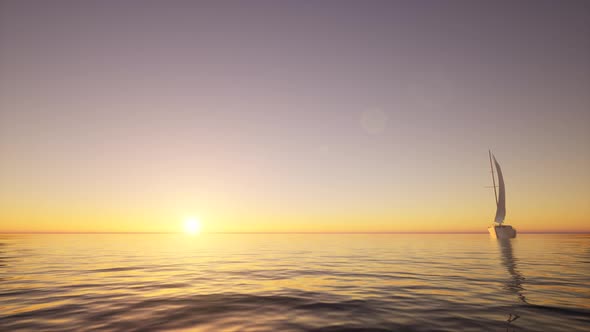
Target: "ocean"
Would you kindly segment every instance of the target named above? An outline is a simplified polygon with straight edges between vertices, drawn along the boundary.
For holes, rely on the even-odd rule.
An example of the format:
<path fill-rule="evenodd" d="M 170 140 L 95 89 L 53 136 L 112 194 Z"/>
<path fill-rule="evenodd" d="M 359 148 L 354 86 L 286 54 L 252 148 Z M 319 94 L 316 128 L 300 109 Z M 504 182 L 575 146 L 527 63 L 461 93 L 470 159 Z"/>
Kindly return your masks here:
<path fill-rule="evenodd" d="M 488 234 L 203 234 L 192 236 L 180 234 L 0 234 L 0 331 L 359 331 L 590 331 L 590 235 L 570 234 L 519 234 L 518 238 L 504 242 L 488 238 Z"/>

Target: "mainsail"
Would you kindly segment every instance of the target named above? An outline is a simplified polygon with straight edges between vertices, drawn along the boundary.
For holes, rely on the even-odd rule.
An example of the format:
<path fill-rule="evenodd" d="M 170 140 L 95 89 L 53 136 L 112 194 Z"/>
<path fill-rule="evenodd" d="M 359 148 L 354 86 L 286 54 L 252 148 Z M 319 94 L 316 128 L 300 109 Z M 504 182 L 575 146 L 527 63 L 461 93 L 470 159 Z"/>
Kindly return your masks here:
<path fill-rule="evenodd" d="M 498 186 L 497 209 L 495 218 L 495 222 L 501 224 L 504 220 L 506 215 L 505 196 L 505 186 L 501 168 L 494 155 L 493 158 L 498 177 Z"/>

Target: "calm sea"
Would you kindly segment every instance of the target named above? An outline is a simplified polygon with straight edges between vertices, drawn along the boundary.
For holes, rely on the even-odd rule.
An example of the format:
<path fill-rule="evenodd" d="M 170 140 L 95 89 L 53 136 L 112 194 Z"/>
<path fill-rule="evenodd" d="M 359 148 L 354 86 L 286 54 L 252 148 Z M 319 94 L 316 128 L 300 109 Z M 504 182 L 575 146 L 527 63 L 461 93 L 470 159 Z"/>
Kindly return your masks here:
<path fill-rule="evenodd" d="M 590 235 L 521 235 L 508 243 L 492 240 L 485 234 L 458 235 L 276 234 L 203 234 L 195 236 L 162 234 L 143 235 L 113 234 L 76 235 L 0 235 L 0 331 L 383 331 L 590 331 Z"/>

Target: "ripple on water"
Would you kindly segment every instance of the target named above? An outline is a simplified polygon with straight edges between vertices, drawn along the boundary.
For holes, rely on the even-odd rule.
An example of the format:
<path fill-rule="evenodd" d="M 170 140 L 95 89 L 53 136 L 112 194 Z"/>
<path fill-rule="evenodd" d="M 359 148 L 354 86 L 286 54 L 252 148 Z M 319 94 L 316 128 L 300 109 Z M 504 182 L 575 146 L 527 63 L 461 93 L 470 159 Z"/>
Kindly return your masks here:
<path fill-rule="evenodd" d="M 590 324 L 590 285 L 586 260 L 590 238 L 568 239 L 568 265 L 561 263 L 566 252 L 548 252 L 540 258 L 532 248 L 540 248 L 539 243 L 558 251 L 560 237 L 522 237 L 508 246 L 489 241 L 485 236 L 475 235 L 462 237 L 422 236 L 288 236 L 289 242 L 279 236 L 210 237 L 205 244 L 171 236 L 98 236 L 79 241 L 73 236 L 47 236 L 0 238 L 0 313 L 0 331 L 147 331 L 151 330 L 206 331 L 232 330 L 241 331 L 503 331 L 585 331 Z"/>

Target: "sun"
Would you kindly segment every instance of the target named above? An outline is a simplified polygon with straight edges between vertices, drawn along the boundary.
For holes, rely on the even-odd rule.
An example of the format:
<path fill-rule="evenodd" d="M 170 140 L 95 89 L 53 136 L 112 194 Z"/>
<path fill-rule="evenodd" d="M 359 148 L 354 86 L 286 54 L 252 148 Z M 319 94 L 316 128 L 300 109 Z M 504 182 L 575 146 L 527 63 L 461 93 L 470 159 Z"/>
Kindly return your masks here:
<path fill-rule="evenodd" d="M 193 235 L 196 234 L 200 233 L 201 229 L 201 224 L 200 220 L 194 217 L 190 217 L 185 219 L 184 224 L 184 229 L 185 233 Z"/>

